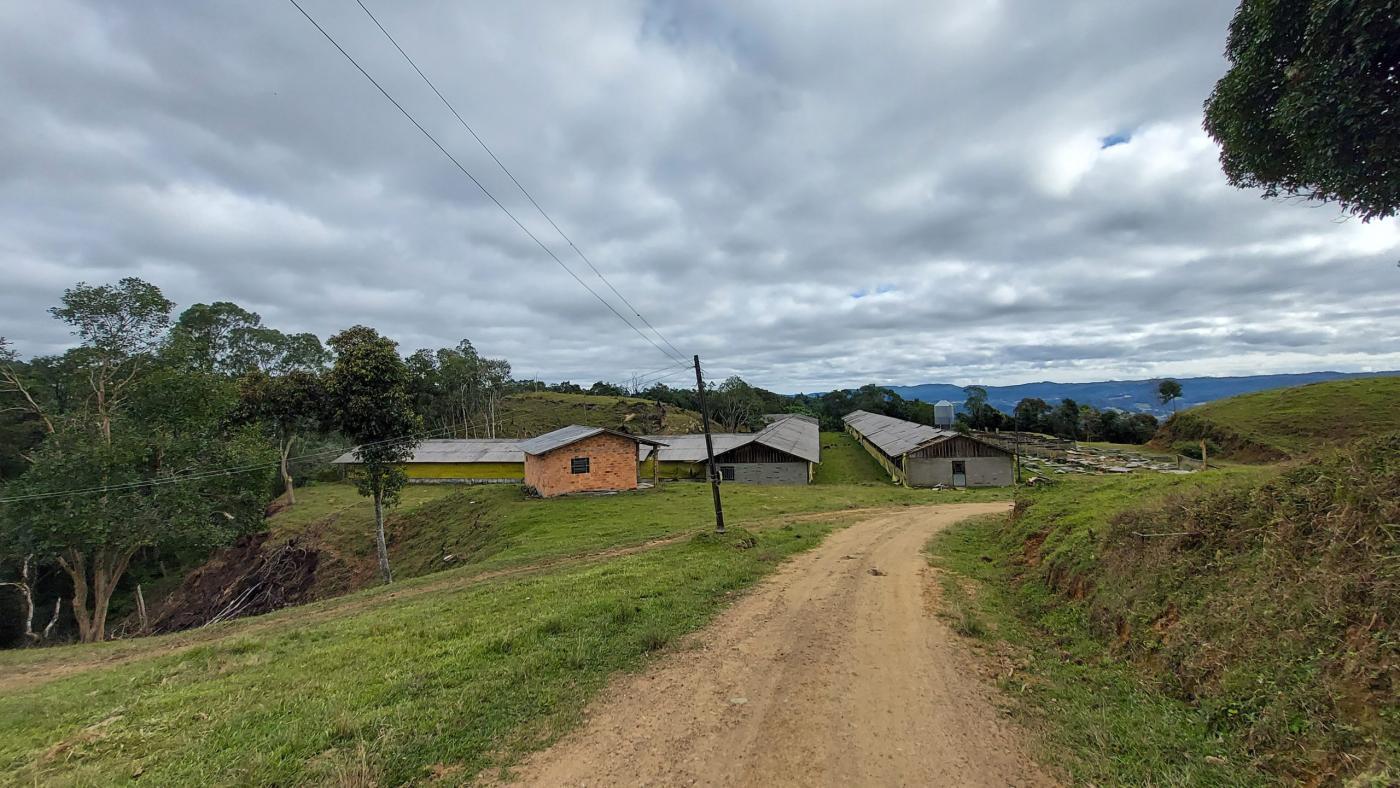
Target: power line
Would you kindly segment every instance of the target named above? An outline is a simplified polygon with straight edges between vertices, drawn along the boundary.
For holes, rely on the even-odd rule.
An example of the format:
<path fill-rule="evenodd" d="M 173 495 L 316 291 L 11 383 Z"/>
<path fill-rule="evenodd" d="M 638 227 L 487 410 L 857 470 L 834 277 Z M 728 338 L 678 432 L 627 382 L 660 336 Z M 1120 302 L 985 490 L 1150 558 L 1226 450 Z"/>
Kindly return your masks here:
<path fill-rule="evenodd" d="M 370 10 L 362 0 L 355 0 L 359 6 L 439 99 L 534 207 L 538 212 L 568 244 L 593 272 L 633 314 L 674 352 L 678 361 L 684 362 L 684 354 L 652 325 L 641 313 L 592 262 L 565 232 L 559 226 L 458 111 Z"/>
<path fill-rule="evenodd" d="M 545 244 L 531 231 L 470 172 L 410 113 L 303 8 L 297 0 L 288 0 L 356 69 L 448 159 L 523 232 L 579 284 L 637 334 L 668 358 L 677 358 L 646 335 L 572 270 Z"/>
<path fill-rule="evenodd" d="M 261 463 L 202 470 L 191 474 L 134 481 L 119 484 L 69 490 L 63 490 L 0 498 L 0 503 L 4 503 L 65 497 L 87 494 L 132 491 L 149 487 L 205 480 L 261 470 L 278 468 L 281 464 L 280 460 L 272 463 Z M 349 449 L 337 447 L 287 458 L 289 463 L 357 450 L 361 447 L 403 442 L 410 440 L 422 440 L 449 431 L 455 431 L 459 425 L 453 425 L 410 436 L 399 436 L 358 445 Z"/>

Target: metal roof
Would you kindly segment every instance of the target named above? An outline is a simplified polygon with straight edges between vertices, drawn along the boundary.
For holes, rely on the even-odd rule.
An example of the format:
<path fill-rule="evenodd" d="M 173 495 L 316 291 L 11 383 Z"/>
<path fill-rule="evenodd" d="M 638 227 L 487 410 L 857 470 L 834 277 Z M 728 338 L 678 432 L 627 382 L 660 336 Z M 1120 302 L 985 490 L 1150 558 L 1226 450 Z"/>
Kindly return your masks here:
<path fill-rule="evenodd" d="M 754 436 L 754 442 L 771 447 L 814 463 L 820 463 L 820 449 L 819 426 L 815 421 L 800 416 L 775 420 Z"/>
<path fill-rule="evenodd" d="M 901 456 L 925 444 L 956 435 L 955 431 L 942 429 L 859 410 L 845 416 L 843 420 L 869 442 L 892 458 Z"/>
<path fill-rule="evenodd" d="M 603 433 L 611 434 L 641 443 L 658 443 L 658 441 L 608 429 L 578 425 L 570 425 L 521 442 L 519 445 L 524 454 L 538 456 L 554 450 Z"/>
<path fill-rule="evenodd" d="M 715 456 L 751 443 L 759 443 L 811 462 L 820 462 L 820 450 L 819 429 L 817 423 L 801 417 L 778 418 L 758 433 L 711 433 Z M 707 458 L 703 433 L 673 436 L 657 435 L 645 437 L 665 444 L 659 450 L 659 459 L 663 462 L 704 462 Z M 652 454 L 649 446 L 640 446 L 638 458 L 645 460 Z"/>
<path fill-rule="evenodd" d="M 524 453 L 520 447 L 520 441 L 513 439 L 431 439 L 422 441 L 414 450 L 410 463 L 518 463 L 524 461 Z M 332 462 L 338 464 L 355 464 L 359 462 L 353 449 Z"/>

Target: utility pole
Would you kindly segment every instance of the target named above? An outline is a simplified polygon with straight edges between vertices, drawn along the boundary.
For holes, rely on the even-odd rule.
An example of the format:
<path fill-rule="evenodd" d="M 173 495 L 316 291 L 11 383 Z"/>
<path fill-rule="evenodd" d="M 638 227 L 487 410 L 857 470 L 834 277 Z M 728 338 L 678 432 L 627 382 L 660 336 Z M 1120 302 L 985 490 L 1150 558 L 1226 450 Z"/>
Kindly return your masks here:
<path fill-rule="evenodd" d="M 716 524 L 716 532 L 723 534 L 725 530 L 719 485 L 720 481 L 715 464 L 708 407 L 706 403 L 705 386 L 701 371 L 699 355 L 694 355 L 694 364 L 707 453 L 707 466 L 712 492 Z"/>

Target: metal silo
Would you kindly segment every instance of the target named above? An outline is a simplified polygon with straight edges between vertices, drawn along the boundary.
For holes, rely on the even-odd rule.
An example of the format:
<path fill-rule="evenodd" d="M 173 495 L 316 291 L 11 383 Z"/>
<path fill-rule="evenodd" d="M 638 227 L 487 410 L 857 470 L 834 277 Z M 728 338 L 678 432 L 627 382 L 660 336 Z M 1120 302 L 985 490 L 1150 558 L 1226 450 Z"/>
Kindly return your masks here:
<path fill-rule="evenodd" d="M 954 423 L 955 417 L 955 405 L 951 402 L 947 400 L 941 400 L 934 405 L 934 422 L 936 427 L 941 428 L 951 429 Z"/>

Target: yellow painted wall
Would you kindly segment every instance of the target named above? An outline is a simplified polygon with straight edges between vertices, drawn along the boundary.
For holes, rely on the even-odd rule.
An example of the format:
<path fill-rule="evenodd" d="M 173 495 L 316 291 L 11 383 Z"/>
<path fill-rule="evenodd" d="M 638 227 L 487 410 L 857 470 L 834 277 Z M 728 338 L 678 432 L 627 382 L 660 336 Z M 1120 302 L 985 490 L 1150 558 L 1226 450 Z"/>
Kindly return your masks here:
<path fill-rule="evenodd" d="M 503 463 L 410 463 L 403 466 L 406 475 L 410 480 L 417 479 L 524 479 L 524 463 Z"/>
<path fill-rule="evenodd" d="M 704 463 L 697 463 L 661 461 L 659 471 L 659 478 L 663 480 L 674 480 L 704 478 Z M 656 461 L 653 456 L 639 463 L 639 478 L 643 481 L 650 481 L 653 477 L 653 465 Z"/>

